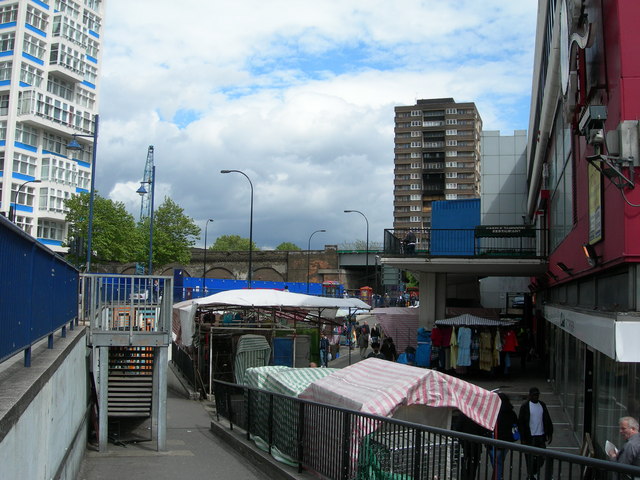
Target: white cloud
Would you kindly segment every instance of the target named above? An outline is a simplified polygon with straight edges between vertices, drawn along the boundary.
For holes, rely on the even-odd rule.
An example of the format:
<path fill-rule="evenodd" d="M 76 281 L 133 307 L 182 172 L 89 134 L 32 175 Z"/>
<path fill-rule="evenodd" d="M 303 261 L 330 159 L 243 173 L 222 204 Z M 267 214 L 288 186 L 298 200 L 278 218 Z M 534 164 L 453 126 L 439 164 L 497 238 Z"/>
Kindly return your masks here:
<path fill-rule="evenodd" d="M 486 129 L 513 130 L 527 128 L 536 6 L 537 1 L 507 2 L 500 0 L 405 1 L 365 0 L 302 2 L 291 0 L 253 1 L 213 1 L 108 0 L 105 20 L 101 86 L 101 127 L 98 151 L 97 189 L 126 204 L 137 217 L 140 198 L 134 193 L 142 178 L 148 146 L 154 144 L 157 183 L 156 204 L 168 195 L 202 226 L 210 217 L 209 239 L 228 233 L 248 236 L 249 184 L 240 174 L 220 175 L 220 169 L 240 169 L 250 176 L 254 187 L 254 239 L 259 246 L 273 246 L 289 240 L 305 249 L 310 233 L 321 228 L 328 230 L 313 242 L 337 244 L 365 238 L 364 220 L 343 213 L 344 209 L 362 210 L 370 222 L 370 240 L 381 242 L 384 228 L 392 228 L 393 190 L 393 106 L 413 104 L 417 98 L 453 97 L 458 101 L 476 101 Z"/>

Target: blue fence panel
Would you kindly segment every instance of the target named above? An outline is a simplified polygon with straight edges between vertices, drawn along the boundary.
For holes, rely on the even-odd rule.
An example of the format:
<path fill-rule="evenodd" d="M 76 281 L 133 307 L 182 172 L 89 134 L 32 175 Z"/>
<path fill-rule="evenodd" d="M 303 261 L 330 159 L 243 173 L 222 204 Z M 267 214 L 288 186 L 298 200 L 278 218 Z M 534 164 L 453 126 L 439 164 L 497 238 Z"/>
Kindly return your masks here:
<path fill-rule="evenodd" d="M 52 251 L 24 232 L 4 217 L 0 217 L 0 362 L 29 347 L 41 339 L 53 333 L 58 329 L 76 320 L 78 315 L 78 296 L 79 274 L 78 270 Z"/>

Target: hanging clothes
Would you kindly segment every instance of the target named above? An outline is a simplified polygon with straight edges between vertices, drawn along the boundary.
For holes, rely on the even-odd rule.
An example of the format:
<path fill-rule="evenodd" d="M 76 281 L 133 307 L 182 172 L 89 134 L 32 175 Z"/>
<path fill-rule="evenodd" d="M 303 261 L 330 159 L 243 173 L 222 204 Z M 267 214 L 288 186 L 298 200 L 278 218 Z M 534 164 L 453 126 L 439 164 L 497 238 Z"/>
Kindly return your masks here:
<path fill-rule="evenodd" d="M 478 362 L 480 357 L 480 337 L 477 329 L 474 329 L 472 333 L 471 341 L 470 358 L 472 363 Z"/>
<path fill-rule="evenodd" d="M 421 367 L 425 367 L 429 368 L 431 364 L 431 348 L 432 344 L 431 339 L 431 332 L 427 331 L 423 326 L 418 329 L 417 339 L 416 362 L 416 366 Z"/>
<path fill-rule="evenodd" d="M 450 339 L 450 368 L 454 370 L 457 366 L 458 348 L 457 340 L 457 336 L 455 328 L 453 328 Z"/>
<path fill-rule="evenodd" d="M 502 349 L 502 344 L 500 331 L 498 330 L 497 329 L 495 334 L 494 341 L 494 347 L 492 352 L 493 354 L 493 366 L 495 367 L 500 365 L 500 353 Z"/>
<path fill-rule="evenodd" d="M 493 366 L 493 362 L 492 349 L 493 345 L 491 333 L 485 330 L 480 333 L 479 344 L 480 342 L 479 365 L 479 369 L 486 371 L 491 371 Z"/>
<path fill-rule="evenodd" d="M 518 342 L 517 337 L 515 331 L 512 329 L 508 329 L 505 333 L 503 341 L 502 351 L 507 352 L 517 352 Z"/>
<path fill-rule="evenodd" d="M 460 366 L 471 366 L 471 329 L 467 327 L 461 327 L 458 329 L 457 342 L 458 346 L 457 365 Z"/>

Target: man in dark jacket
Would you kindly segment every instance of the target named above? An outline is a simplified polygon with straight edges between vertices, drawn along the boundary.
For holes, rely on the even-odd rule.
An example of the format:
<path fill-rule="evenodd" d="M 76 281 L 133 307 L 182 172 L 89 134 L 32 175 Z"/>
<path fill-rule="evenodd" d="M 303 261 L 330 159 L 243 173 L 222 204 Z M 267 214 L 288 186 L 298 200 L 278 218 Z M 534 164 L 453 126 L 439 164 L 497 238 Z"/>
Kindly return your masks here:
<path fill-rule="evenodd" d="M 521 405 L 518 418 L 518 424 L 522 444 L 540 448 L 546 448 L 546 445 L 552 441 L 553 429 L 553 424 L 546 405 L 544 402 L 539 400 L 540 392 L 537 387 L 532 387 L 529 391 L 529 395 L 528 400 Z M 524 458 L 526 459 L 528 475 L 529 480 L 536 479 L 539 472 L 544 462 L 544 457 L 528 455 Z"/>

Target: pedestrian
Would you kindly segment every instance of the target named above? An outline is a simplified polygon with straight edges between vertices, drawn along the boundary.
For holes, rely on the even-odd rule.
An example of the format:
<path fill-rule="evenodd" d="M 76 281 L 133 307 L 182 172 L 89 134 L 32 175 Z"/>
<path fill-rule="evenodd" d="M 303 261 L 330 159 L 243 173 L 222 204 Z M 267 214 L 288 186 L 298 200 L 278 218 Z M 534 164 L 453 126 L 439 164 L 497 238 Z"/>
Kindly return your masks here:
<path fill-rule="evenodd" d="M 381 329 L 379 324 L 375 324 L 375 326 L 371 329 L 370 333 L 371 343 L 373 344 L 374 342 L 379 343 L 381 335 Z"/>
<path fill-rule="evenodd" d="M 620 433 L 626 442 L 617 453 L 614 448 L 608 455 L 619 463 L 637 466 L 640 466 L 640 444 L 639 423 L 634 417 L 626 416 L 619 419 L 619 428 Z"/>
<path fill-rule="evenodd" d="M 404 251 L 406 255 L 415 255 L 416 237 L 413 231 L 409 230 L 406 234 L 403 240 Z"/>
<path fill-rule="evenodd" d="M 366 358 L 376 358 L 385 359 L 384 353 L 383 355 L 380 351 L 380 349 L 381 345 L 377 342 L 373 342 L 371 345 L 373 351 L 368 354 Z"/>
<path fill-rule="evenodd" d="M 326 368 L 328 365 L 329 344 L 329 340 L 323 332 L 320 339 L 320 366 Z"/>
<path fill-rule="evenodd" d="M 365 330 L 364 325 L 360 328 L 360 333 L 357 339 L 361 359 L 366 359 L 366 352 L 368 348 L 369 344 L 369 335 L 368 330 Z"/>
<path fill-rule="evenodd" d="M 540 393 L 538 387 L 532 387 L 529 391 L 528 400 L 522 404 L 519 411 L 518 422 L 519 431 L 521 438 L 521 443 L 539 448 L 546 448 L 546 445 L 551 443 L 553 432 L 553 425 L 546 404 L 539 399 Z M 529 480 L 537 479 L 537 476 L 544 462 L 544 457 L 532 455 L 525 455 Z"/>
<path fill-rule="evenodd" d="M 519 439 L 518 419 L 508 395 L 500 391 L 498 395 L 502 401 L 500 409 L 498 414 L 495 433 L 495 437 L 499 440 L 510 442 L 514 442 Z M 503 480 L 504 462 L 507 454 L 507 450 L 503 448 L 490 447 L 489 453 L 494 470 L 496 474 L 495 480 Z"/>
<path fill-rule="evenodd" d="M 477 441 L 471 440 L 465 438 L 460 440 L 463 452 L 460 473 L 460 480 L 475 480 L 479 465 L 481 460 L 482 450 L 482 443 Z M 468 417 L 460 412 L 453 423 L 454 430 L 481 437 L 488 437 L 490 432 L 476 423 Z"/>
<path fill-rule="evenodd" d="M 385 337 L 381 346 L 381 352 L 384 356 L 386 360 L 392 361 L 396 361 L 397 353 L 396 348 L 394 343 L 392 337 Z"/>

